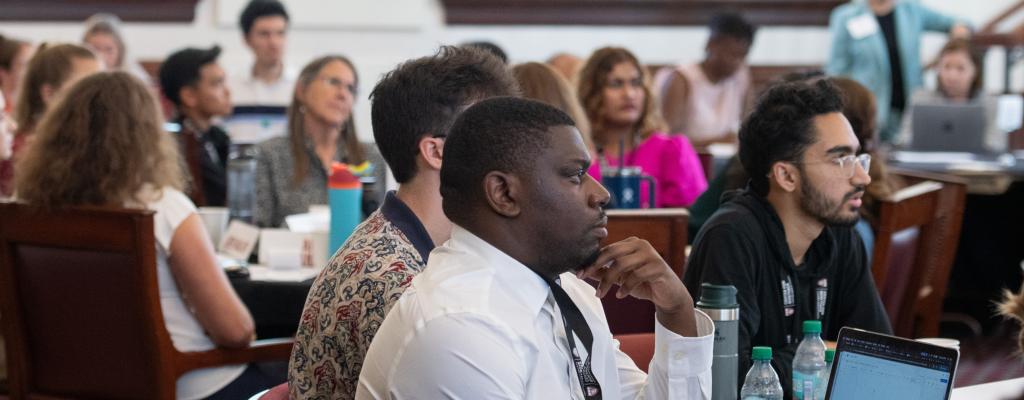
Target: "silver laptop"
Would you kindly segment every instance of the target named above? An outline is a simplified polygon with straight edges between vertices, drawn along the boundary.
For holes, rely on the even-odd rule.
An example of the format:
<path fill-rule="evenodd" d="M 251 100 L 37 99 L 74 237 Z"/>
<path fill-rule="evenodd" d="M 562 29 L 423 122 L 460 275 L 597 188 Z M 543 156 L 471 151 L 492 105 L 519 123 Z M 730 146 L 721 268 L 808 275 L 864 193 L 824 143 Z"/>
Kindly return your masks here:
<path fill-rule="evenodd" d="M 916 151 L 962 152 L 975 153 L 990 153 L 985 144 L 985 137 L 988 120 L 985 107 L 980 104 L 949 105 L 945 104 L 918 104 L 913 107 L 911 116 L 913 129 L 909 150 Z"/>
<path fill-rule="evenodd" d="M 959 350 L 911 340 L 852 328 L 843 328 L 840 332 L 827 393 L 825 400 L 949 400 L 959 356 Z"/>

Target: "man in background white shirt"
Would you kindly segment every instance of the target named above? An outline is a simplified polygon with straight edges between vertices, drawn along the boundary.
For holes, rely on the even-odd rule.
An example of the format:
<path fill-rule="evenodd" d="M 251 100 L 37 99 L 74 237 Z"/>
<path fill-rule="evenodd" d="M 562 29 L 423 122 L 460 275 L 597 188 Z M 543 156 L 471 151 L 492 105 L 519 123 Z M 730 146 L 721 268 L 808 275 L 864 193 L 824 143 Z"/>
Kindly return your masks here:
<path fill-rule="evenodd" d="M 450 240 L 431 253 L 427 266 L 388 314 L 371 344 L 360 375 L 357 398 L 574 399 L 652 398 L 693 399 L 710 398 L 713 322 L 693 306 L 693 301 L 678 277 L 647 241 L 632 238 L 601 248 L 599 243 L 607 234 L 604 207 L 610 194 L 587 174 L 591 156 L 571 118 L 553 107 L 527 99 L 503 97 L 481 101 L 461 114 L 447 135 L 441 173 L 441 190 L 445 214 L 455 224 Z M 645 375 L 613 340 L 598 296 L 608 294 L 614 284 L 621 285 L 614 295 L 630 295 L 654 302 L 657 310 L 655 354 Z M 596 290 L 577 276 L 592 278 L 600 282 Z"/>
<path fill-rule="evenodd" d="M 253 53 L 255 60 L 251 68 L 233 73 L 230 86 L 236 106 L 288 106 L 291 101 L 297 73 L 284 65 L 284 58 L 289 20 L 288 14 L 282 3 L 276 0 L 252 0 L 243 11 L 240 17 L 240 25 L 243 31 L 245 42 Z"/>

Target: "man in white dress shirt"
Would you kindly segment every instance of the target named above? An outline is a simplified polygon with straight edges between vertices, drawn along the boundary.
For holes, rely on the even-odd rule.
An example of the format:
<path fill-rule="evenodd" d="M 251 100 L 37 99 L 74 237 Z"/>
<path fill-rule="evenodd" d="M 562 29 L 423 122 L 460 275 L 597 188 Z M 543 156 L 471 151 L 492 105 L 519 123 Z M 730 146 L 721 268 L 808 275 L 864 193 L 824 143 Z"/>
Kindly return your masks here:
<path fill-rule="evenodd" d="M 693 300 L 679 279 L 648 242 L 632 238 L 601 248 L 599 243 L 607 234 L 604 207 L 610 194 L 586 173 L 592 158 L 571 118 L 557 109 L 532 100 L 502 97 L 481 101 L 461 114 L 448 133 L 442 162 L 441 185 L 444 212 L 455 225 L 450 240 L 432 252 L 424 272 L 418 275 L 385 319 L 370 346 L 359 379 L 357 399 L 398 399 L 413 398 L 506 399 L 703 399 L 710 398 L 713 323 L 706 315 L 693 308 Z M 657 309 L 655 354 L 645 375 L 613 340 L 598 297 L 609 293 L 617 284 L 616 297 L 629 295 L 652 301 Z M 579 277 L 588 277 L 600 282 L 596 290 Z"/>
<path fill-rule="evenodd" d="M 234 71 L 229 82 L 236 106 L 274 106 L 287 107 L 291 101 L 297 74 L 283 63 L 289 24 L 289 16 L 283 4 L 276 0 L 251 0 L 240 15 L 240 23 L 246 44 L 254 54 L 254 62 L 251 67 L 242 71 Z"/>

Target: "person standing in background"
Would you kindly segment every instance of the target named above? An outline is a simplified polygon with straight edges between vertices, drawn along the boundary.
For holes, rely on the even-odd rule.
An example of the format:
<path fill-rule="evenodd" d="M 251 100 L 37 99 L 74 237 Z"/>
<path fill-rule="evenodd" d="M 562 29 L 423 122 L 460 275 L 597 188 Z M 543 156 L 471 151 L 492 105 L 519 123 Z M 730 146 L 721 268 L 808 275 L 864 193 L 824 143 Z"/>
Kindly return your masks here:
<path fill-rule="evenodd" d="M 714 16 L 709 24 L 710 35 L 705 48 L 705 58 L 701 62 L 662 69 L 655 78 L 655 85 L 661 98 L 662 111 L 671 132 L 685 134 L 694 146 L 701 147 L 718 142 L 735 142 L 741 119 L 741 115 L 749 96 L 751 79 L 749 68 L 745 61 L 753 42 L 756 28 L 738 14 L 727 13 Z"/>
<path fill-rule="evenodd" d="M 215 118 L 229 114 L 231 110 L 231 93 L 226 84 L 226 74 L 217 61 L 221 50 L 217 45 L 209 49 L 186 48 L 171 54 L 161 66 L 159 73 L 160 84 L 166 98 L 174 104 L 178 114 L 174 120 L 180 127 L 178 139 L 183 157 L 191 177 L 191 187 L 187 194 L 197 206 L 225 206 L 227 194 L 227 163 L 232 141 L 224 130 L 215 124 Z"/>
<path fill-rule="evenodd" d="M 246 44 L 254 55 L 254 62 L 250 69 L 234 72 L 231 77 L 230 87 L 235 96 L 235 104 L 242 106 L 276 106 L 285 107 L 289 104 L 296 81 L 296 72 L 283 64 L 289 25 L 289 16 L 283 4 L 276 0 L 251 0 L 243 11 L 240 17 L 240 23 Z"/>
<path fill-rule="evenodd" d="M 881 141 L 889 144 L 897 133 L 909 94 L 922 86 L 920 51 L 920 38 L 925 31 L 948 32 L 951 37 L 965 38 L 971 35 L 966 23 L 923 6 L 917 0 L 856 0 L 836 8 L 831 14 L 829 26 L 831 37 L 831 46 L 826 68 L 827 74 L 849 77 L 866 86 L 876 96 L 878 108 L 878 123 Z"/>

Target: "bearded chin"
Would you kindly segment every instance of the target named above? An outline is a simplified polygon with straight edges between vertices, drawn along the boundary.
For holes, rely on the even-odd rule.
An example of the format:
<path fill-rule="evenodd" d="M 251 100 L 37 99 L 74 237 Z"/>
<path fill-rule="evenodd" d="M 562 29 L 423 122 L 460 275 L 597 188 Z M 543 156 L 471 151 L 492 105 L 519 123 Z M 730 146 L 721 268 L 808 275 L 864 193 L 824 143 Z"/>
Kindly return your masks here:
<path fill-rule="evenodd" d="M 844 217 L 837 215 L 826 219 L 822 222 L 829 226 L 833 227 L 848 228 L 852 227 L 856 225 L 860 218 L 859 214 L 855 214 L 851 217 Z"/>
<path fill-rule="evenodd" d="M 581 263 L 574 268 L 573 271 L 579 271 L 591 266 L 595 263 L 600 253 L 600 249 L 594 251 L 583 259 Z"/>

